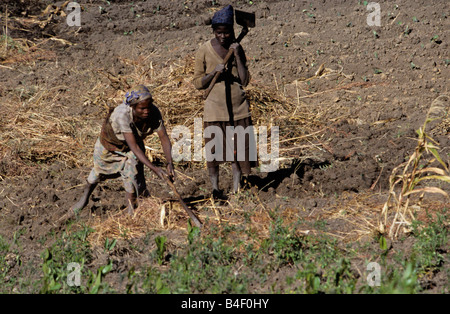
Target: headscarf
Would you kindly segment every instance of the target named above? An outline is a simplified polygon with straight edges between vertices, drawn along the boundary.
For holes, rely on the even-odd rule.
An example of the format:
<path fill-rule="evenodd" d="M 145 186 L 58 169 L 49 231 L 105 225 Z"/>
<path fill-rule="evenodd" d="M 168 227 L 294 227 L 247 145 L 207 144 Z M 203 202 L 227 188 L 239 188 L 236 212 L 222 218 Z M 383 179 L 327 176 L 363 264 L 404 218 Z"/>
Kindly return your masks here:
<path fill-rule="evenodd" d="M 150 92 L 146 86 L 142 85 L 138 85 L 130 91 L 125 94 L 125 98 L 124 103 L 129 106 L 132 106 L 140 102 L 148 99 L 152 97 L 151 93 Z"/>
<path fill-rule="evenodd" d="M 212 25 L 219 24 L 234 25 L 234 10 L 232 6 L 228 5 L 219 11 L 215 13 L 212 19 Z"/>

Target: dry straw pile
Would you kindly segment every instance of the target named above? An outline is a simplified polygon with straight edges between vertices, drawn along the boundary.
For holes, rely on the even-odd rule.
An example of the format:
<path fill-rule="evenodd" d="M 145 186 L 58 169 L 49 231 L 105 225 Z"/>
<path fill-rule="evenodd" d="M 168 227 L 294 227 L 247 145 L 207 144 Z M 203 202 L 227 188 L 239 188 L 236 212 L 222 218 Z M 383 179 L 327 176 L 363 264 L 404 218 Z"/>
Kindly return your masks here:
<path fill-rule="evenodd" d="M 151 197 L 141 201 L 138 210 L 136 210 L 133 216 L 129 215 L 126 211 L 118 211 L 109 213 L 107 218 L 101 217 L 94 217 L 94 218 L 90 225 L 95 231 L 89 237 L 89 242 L 95 246 L 101 246 L 105 243 L 106 239 L 126 239 L 141 238 L 148 232 L 151 230 L 155 230 L 162 229 L 160 223 L 160 210 L 166 205 L 163 205 L 160 199 Z"/>
<path fill-rule="evenodd" d="M 189 203 L 203 223 L 202 235 L 218 236 L 217 231 L 222 232 L 224 226 L 233 227 L 234 231 L 227 236 L 227 241 L 238 239 L 247 243 L 252 243 L 257 249 L 265 239 L 269 238 L 277 221 L 282 221 L 283 226 L 291 226 L 291 236 L 301 236 L 326 234 L 347 243 L 365 238 L 372 238 L 376 229 L 378 214 L 381 209 L 376 195 L 362 194 L 357 196 L 346 194 L 335 203 L 325 210 L 307 213 L 304 208 L 288 207 L 277 210 L 269 207 L 261 200 L 257 192 L 255 193 L 238 194 L 231 196 L 226 202 L 217 202 L 211 199 L 205 199 Z M 186 234 L 188 227 L 188 215 L 177 201 L 164 201 L 158 198 L 154 197 L 142 200 L 132 217 L 125 210 L 108 213 L 106 217 L 94 217 L 89 225 L 95 230 L 88 239 L 93 246 L 103 246 L 105 241 L 115 239 L 132 239 L 143 238 L 148 232 L 157 231 L 179 231 Z M 328 231 L 320 230 L 314 223 L 325 219 L 340 224 Z"/>
<path fill-rule="evenodd" d="M 95 231 L 91 233 L 88 240 L 94 246 L 103 246 L 107 239 L 130 239 L 141 238 L 151 231 L 175 230 L 187 232 L 189 216 L 177 201 L 164 201 L 155 197 L 140 200 L 139 205 L 133 216 L 129 215 L 126 210 L 109 213 L 107 217 L 94 217 L 90 224 Z M 203 235 L 215 235 L 214 227 L 226 225 L 238 227 L 232 235 L 242 240 L 254 241 L 255 246 L 260 245 L 261 240 L 268 237 L 274 221 L 274 215 L 258 198 L 256 193 L 249 199 L 242 195 L 235 195 L 225 202 L 220 204 L 210 199 L 205 199 L 191 205 L 197 205 L 202 208 L 197 213 L 200 219 L 204 224 L 201 231 Z M 298 209 L 290 208 L 277 215 L 287 224 L 297 223 L 298 215 Z M 297 234 L 309 234 L 308 230 L 297 229 Z M 244 208 L 243 201 L 247 206 L 251 203 L 252 211 Z M 249 239 L 248 234 L 258 235 Z M 246 225 L 244 229 L 239 227 Z"/>

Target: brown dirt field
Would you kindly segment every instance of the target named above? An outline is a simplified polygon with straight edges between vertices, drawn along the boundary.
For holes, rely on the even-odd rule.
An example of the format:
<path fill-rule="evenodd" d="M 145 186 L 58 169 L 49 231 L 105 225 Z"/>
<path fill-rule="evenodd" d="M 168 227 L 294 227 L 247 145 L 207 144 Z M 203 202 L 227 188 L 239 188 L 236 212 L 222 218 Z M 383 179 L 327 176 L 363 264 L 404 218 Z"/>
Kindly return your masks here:
<path fill-rule="evenodd" d="M 272 122 L 281 127 L 281 168 L 273 173 L 254 172 L 249 179 L 250 186 L 241 196 L 234 196 L 219 208 L 222 213 L 238 207 L 243 210 L 260 206 L 261 211 L 279 208 L 312 222 L 325 221 L 327 233 L 346 243 L 373 240 L 380 213 L 389 191 L 389 177 L 393 169 L 411 156 L 416 146 L 417 130 L 421 127 L 432 102 L 440 95 L 449 95 L 450 2 L 443 0 L 401 0 L 382 4 L 382 27 L 371 27 L 366 24 L 367 10 L 357 1 L 271 1 L 232 1 L 235 8 L 256 12 L 258 26 L 241 42 L 247 54 L 252 75 L 251 96 L 264 89 L 295 106 L 280 119 L 274 112 Z M 225 5 L 225 1 L 185 1 L 82 1 L 82 27 L 68 27 L 61 0 L 45 14 L 49 1 L 6 1 L 0 5 L 2 31 L 14 41 L 0 43 L 0 101 L 2 109 L 0 126 L 0 235 L 11 240 L 17 231 L 22 232 L 23 262 L 40 263 L 40 254 L 47 244 L 39 240 L 50 233 L 61 234 L 66 224 L 57 221 L 77 200 L 90 169 L 92 152 L 107 106 L 119 103 L 128 85 L 143 81 L 154 89 L 156 99 L 164 114 L 169 131 L 183 119 L 189 124 L 189 116 L 202 117 L 201 110 L 195 113 L 190 108 L 201 108 L 201 100 L 190 84 L 190 63 L 198 47 L 212 36 L 211 28 L 203 23 L 216 9 Z M 209 197 L 210 184 L 203 163 L 177 163 L 179 191 L 202 218 L 218 216 L 215 207 L 202 199 Z M 79 219 L 84 223 L 93 224 L 119 214 L 126 206 L 121 180 L 110 180 L 98 187 Z M 440 146 L 439 153 L 448 165 L 450 158 L 450 128 L 448 110 L 441 123 L 432 125 L 429 133 Z M 154 228 L 154 234 L 165 234 L 174 245 L 182 245 L 185 238 L 185 216 L 180 211 L 171 228 Z M 174 199 L 168 188 L 147 171 L 150 193 L 162 199 Z M 433 195 L 426 197 L 422 207 L 440 211 L 449 206 L 449 199 Z M 125 254 L 117 257 L 124 269 L 142 263 L 140 254 Z M 221 169 L 221 189 L 231 190 L 231 168 L 226 166 Z M 182 102 L 182 92 L 191 90 L 197 101 L 194 105 Z M 101 265 L 105 257 L 99 253 L 91 265 Z M 178 90 L 179 94 L 172 100 L 162 92 Z M 323 63 L 326 70 L 322 76 L 314 76 Z M 446 285 L 444 281 L 436 279 L 436 290 Z M 438 183 L 443 190 L 450 192 L 450 184 Z M 178 117 L 170 114 L 178 110 L 187 116 Z M 158 151 L 154 160 L 163 165 Z M 263 110 L 253 103 L 252 112 Z M 149 143 L 158 147 L 153 137 Z M 313 234 L 322 231 L 310 229 Z M 189 109 L 185 114 L 182 105 Z"/>

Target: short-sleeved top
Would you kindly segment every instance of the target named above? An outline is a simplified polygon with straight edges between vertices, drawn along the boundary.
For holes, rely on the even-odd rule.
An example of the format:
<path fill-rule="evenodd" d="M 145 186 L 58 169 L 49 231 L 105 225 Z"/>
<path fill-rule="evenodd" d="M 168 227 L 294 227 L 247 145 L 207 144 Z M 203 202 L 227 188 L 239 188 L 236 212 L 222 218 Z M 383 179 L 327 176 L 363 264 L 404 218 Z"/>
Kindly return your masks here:
<path fill-rule="evenodd" d="M 112 113 L 109 120 L 114 133 L 118 140 L 125 141 L 124 133 L 133 133 L 137 137 L 143 140 L 148 136 L 155 132 L 158 132 L 163 126 L 163 121 L 162 116 L 160 111 L 157 107 L 153 105 L 150 112 L 148 120 L 143 130 L 138 129 L 133 121 L 133 111 L 131 107 L 123 103 L 116 107 Z"/>
<path fill-rule="evenodd" d="M 241 82 L 239 78 L 236 60 L 233 57 L 227 78 L 228 82 L 219 79 L 212 89 L 204 104 L 204 121 L 208 122 L 219 121 L 230 121 L 230 117 L 229 110 L 227 106 L 227 87 L 230 98 L 233 112 L 233 120 L 236 121 L 250 116 L 249 104 L 246 98 L 246 94 L 243 88 L 249 82 Z M 212 72 L 217 65 L 223 63 L 223 58 L 219 56 L 212 45 L 210 40 L 202 45 L 196 54 L 195 60 L 194 77 L 194 84 L 197 89 L 202 89 L 202 78 L 207 74 Z"/>

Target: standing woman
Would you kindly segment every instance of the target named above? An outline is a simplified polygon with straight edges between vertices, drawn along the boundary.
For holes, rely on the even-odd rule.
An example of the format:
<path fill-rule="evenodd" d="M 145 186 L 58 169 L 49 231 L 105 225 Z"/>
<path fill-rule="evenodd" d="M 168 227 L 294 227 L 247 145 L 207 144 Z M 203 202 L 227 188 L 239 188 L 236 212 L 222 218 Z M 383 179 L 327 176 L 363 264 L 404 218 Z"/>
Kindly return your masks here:
<path fill-rule="evenodd" d="M 206 143 L 214 141 L 214 148 L 222 146 L 223 160 L 207 160 L 207 166 L 213 190 L 213 195 L 218 197 L 221 193 L 219 187 L 219 164 L 225 161 L 232 161 L 233 183 L 234 192 L 239 191 L 242 172 L 248 176 L 256 163 L 249 160 L 249 150 L 250 140 L 246 138 L 245 149 L 245 160 L 237 159 L 236 138 L 234 142 L 234 160 L 226 160 L 226 142 L 232 143 L 233 139 L 226 139 L 226 127 L 236 127 L 241 126 L 245 129 L 252 125 L 248 102 L 243 87 L 247 86 L 250 80 L 245 53 L 241 45 L 235 41 L 234 24 L 234 8 L 230 5 L 215 13 L 212 19 L 213 38 L 202 45 L 196 54 L 194 74 L 194 84 L 197 89 L 207 89 L 217 72 L 221 73 L 204 104 L 204 115 L 203 120 L 205 129 L 211 126 L 221 129 L 223 136 L 223 142 L 217 137 L 205 139 Z M 234 50 L 234 55 L 226 65 L 222 64 L 230 48 Z"/>
<path fill-rule="evenodd" d="M 153 103 L 152 95 L 145 86 L 140 85 L 126 94 L 123 103 L 110 112 L 105 120 L 99 137 L 95 145 L 93 157 L 94 166 L 89 175 L 81 199 L 70 209 L 69 216 L 81 210 L 88 204 L 89 198 L 98 183 L 109 178 L 121 177 L 125 188 L 129 214 L 132 214 L 137 205 L 137 196 L 149 196 L 144 175 L 144 165 L 148 167 L 162 179 L 167 175 L 165 171 L 151 163 L 145 155 L 144 138 L 157 131 L 168 164 L 167 167 L 168 175 L 173 181 L 174 171 L 171 152 L 171 143 L 166 131 L 160 111 Z"/>

